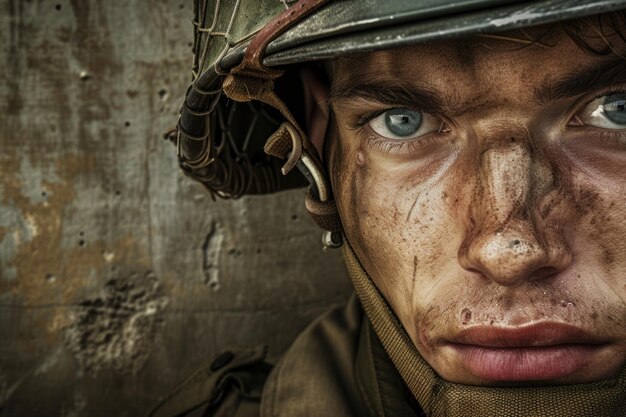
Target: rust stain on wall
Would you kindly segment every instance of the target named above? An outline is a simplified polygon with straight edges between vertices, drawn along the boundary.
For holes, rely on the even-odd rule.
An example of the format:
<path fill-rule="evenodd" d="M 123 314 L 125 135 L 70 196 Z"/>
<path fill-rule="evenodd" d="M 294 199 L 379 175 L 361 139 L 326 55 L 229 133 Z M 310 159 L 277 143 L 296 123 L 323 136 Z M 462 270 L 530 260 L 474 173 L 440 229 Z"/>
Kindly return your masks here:
<path fill-rule="evenodd" d="M 22 177 L 20 164 L 24 160 L 17 155 L 10 155 L 0 162 L 0 185 L 2 192 L 2 205 L 16 212 L 21 224 L 4 233 L 4 239 L 12 239 L 13 255 L 9 258 L 7 267 L 15 268 L 19 274 L 10 281 L 5 279 L 0 282 L 0 291 L 21 289 L 38 281 L 31 278 L 38 276 L 42 278 L 48 273 L 41 268 L 60 271 L 62 261 L 60 243 L 62 228 L 62 216 L 65 206 L 71 202 L 76 195 L 71 178 L 85 171 L 93 159 L 85 156 L 69 155 L 55 162 L 57 169 L 54 174 L 59 175 L 59 182 L 45 178 L 41 183 L 42 200 L 35 201 L 27 195 L 26 179 Z M 36 296 L 32 301 L 38 301 Z"/>
<path fill-rule="evenodd" d="M 49 332 L 48 342 L 53 345 L 57 340 L 59 327 L 63 327 L 68 319 L 62 308 L 72 306 L 84 291 L 89 277 L 102 275 L 103 271 L 114 266 L 113 262 L 148 269 L 148 256 L 138 247 L 133 236 L 119 236 L 111 244 L 95 239 L 88 242 L 78 236 L 70 241 L 72 246 L 66 247 L 60 244 L 64 239 L 65 209 L 78 197 L 75 188 L 76 178 L 94 169 L 95 157 L 87 154 L 67 154 L 52 162 L 52 169 L 48 172 L 49 178 L 41 181 L 41 198 L 33 198 L 33 192 L 26 187 L 20 166 L 21 159 L 15 156 L 1 159 L 0 164 L 0 205 L 13 211 L 20 224 L 10 228 L 5 225 L 0 234 L 0 241 L 5 249 L 3 271 L 15 271 L 15 276 L 0 276 L 0 294 L 10 293 L 20 298 L 24 307 L 50 306 L 55 307 L 44 323 L 38 323 Z"/>

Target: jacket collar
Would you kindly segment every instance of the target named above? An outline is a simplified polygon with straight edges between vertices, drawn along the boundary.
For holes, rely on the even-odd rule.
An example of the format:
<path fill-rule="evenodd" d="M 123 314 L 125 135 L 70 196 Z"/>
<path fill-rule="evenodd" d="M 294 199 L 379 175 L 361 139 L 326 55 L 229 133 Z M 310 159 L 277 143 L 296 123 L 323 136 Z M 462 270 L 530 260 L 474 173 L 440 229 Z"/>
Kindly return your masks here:
<path fill-rule="evenodd" d="M 365 401 L 369 403 L 370 409 L 376 417 L 420 417 L 424 416 L 419 405 L 410 391 L 406 386 L 381 343 L 372 330 L 368 319 L 364 319 L 361 328 L 358 349 L 355 361 L 355 380 Z"/>

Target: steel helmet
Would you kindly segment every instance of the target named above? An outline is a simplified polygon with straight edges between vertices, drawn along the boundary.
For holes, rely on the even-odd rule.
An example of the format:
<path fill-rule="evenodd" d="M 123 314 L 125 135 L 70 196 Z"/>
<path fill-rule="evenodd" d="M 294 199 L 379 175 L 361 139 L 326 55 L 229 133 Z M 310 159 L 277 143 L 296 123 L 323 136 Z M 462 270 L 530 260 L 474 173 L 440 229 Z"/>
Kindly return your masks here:
<path fill-rule="evenodd" d="M 503 31 L 594 15 L 626 8 L 625 0 L 541 0 L 537 1 L 495 0 L 313 0 L 195 0 L 193 79 L 181 108 L 177 138 L 179 164 L 186 174 L 199 181 L 214 195 L 224 198 L 236 198 L 245 194 L 263 194 L 310 184 L 306 200 L 307 209 L 326 232 L 325 245 L 338 246 L 341 242 L 341 226 L 320 158 L 301 127 L 302 103 L 299 79 L 288 69 L 294 64 L 331 59 L 338 56 L 398 47 L 422 42 Z M 294 166 L 304 175 L 297 175 Z"/>

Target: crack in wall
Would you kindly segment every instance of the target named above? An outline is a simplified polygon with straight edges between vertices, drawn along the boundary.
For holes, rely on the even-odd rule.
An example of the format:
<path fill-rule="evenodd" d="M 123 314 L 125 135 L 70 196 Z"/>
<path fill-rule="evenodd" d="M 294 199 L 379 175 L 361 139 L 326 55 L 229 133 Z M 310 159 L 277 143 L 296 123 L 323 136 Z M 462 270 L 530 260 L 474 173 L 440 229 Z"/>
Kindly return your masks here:
<path fill-rule="evenodd" d="M 219 273 L 219 261 L 224 239 L 224 235 L 218 222 L 212 221 L 210 229 L 206 237 L 202 247 L 204 280 L 205 284 L 215 291 L 220 290 Z"/>

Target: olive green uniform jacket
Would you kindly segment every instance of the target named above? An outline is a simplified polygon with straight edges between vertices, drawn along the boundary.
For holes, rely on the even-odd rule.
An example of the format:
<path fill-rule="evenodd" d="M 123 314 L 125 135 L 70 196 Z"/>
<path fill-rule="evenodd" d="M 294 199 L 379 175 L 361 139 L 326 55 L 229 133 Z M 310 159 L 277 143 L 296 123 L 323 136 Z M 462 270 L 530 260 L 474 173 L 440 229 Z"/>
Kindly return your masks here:
<path fill-rule="evenodd" d="M 372 417 L 418 417 L 423 416 L 417 403 L 403 382 L 371 328 L 356 298 L 352 298 L 345 307 L 331 310 L 311 324 L 297 339 L 276 366 L 272 367 L 264 361 L 265 349 L 231 352 L 226 352 L 198 371 L 149 413 L 149 417 L 171 417 L 175 416 L 198 417 L 306 417 L 311 416 Z"/>

